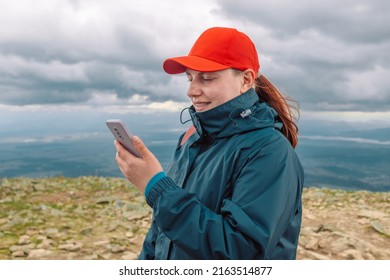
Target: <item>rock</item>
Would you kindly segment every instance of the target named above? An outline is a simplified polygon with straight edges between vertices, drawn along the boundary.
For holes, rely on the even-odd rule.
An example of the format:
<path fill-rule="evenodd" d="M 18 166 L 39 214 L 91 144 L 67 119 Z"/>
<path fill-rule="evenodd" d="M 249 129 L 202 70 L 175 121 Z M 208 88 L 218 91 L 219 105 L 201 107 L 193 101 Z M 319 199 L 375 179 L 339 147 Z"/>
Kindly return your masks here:
<path fill-rule="evenodd" d="M 9 222 L 8 224 L 4 224 L 8 227 L 6 228 L 10 228 L 10 229 L 17 226 L 23 226 L 23 224 L 25 224 L 29 222 L 30 221 L 26 218 L 19 217 L 15 215 L 13 215 L 13 216 Z"/>
<path fill-rule="evenodd" d="M 18 251 L 23 251 L 27 253 L 31 252 L 29 251 L 35 246 L 31 244 L 26 244 L 28 245 L 12 245 L 9 249 L 12 253 Z"/>
<path fill-rule="evenodd" d="M 96 202 L 98 204 L 110 204 L 117 199 L 114 197 L 101 197 L 97 199 Z"/>
<path fill-rule="evenodd" d="M 45 186 L 41 185 L 33 185 L 32 188 L 33 186 L 33 191 L 36 192 L 40 192 L 45 191 Z"/>
<path fill-rule="evenodd" d="M 1 200 L 0 199 L 0 203 L 6 203 L 13 202 L 13 199 L 10 197 L 6 197 L 8 198 L 5 198 Z"/>
<path fill-rule="evenodd" d="M 86 255 L 84 259 L 85 260 L 98 260 L 99 259 L 99 255 L 95 254 L 90 254 L 92 255 Z"/>
<path fill-rule="evenodd" d="M 310 258 L 310 259 L 319 260 L 330 260 L 330 257 L 322 254 L 311 251 L 308 251 L 306 252 L 307 254 Z"/>
<path fill-rule="evenodd" d="M 390 232 L 387 232 L 384 228 L 383 224 L 379 221 L 378 220 L 374 221 L 371 221 L 371 225 L 373 229 L 374 229 L 379 233 L 385 236 L 386 237 L 390 238 Z"/>
<path fill-rule="evenodd" d="M 369 242 L 358 238 L 350 237 L 347 243 L 350 248 L 356 249 L 361 252 L 367 252 L 373 250 L 375 250 L 375 246 L 374 246 Z"/>
<path fill-rule="evenodd" d="M 126 249 L 126 247 L 124 246 L 118 245 L 114 245 L 113 247 L 112 245 L 111 252 L 114 253 L 121 253 L 125 251 Z"/>
<path fill-rule="evenodd" d="M 318 233 L 321 232 L 326 232 L 324 231 L 332 232 L 338 230 L 336 229 L 332 226 L 331 225 L 321 224 L 314 232 Z"/>
<path fill-rule="evenodd" d="M 141 208 L 142 209 L 128 211 L 124 212 L 123 215 L 125 217 L 129 220 L 140 220 L 150 215 L 149 211 L 146 210 Z"/>
<path fill-rule="evenodd" d="M 117 228 L 121 226 L 121 223 L 117 222 L 113 222 L 109 224 L 107 228 L 108 233 L 109 232 L 112 232 L 116 230 Z"/>
<path fill-rule="evenodd" d="M 344 259 L 349 260 L 364 260 L 363 256 L 362 255 L 358 250 L 354 249 L 348 249 L 350 250 L 346 250 L 339 255 Z"/>
<path fill-rule="evenodd" d="M 308 213 L 304 213 L 304 218 L 306 219 L 315 220 L 316 218 L 316 216 L 312 214 Z"/>
<path fill-rule="evenodd" d="M 8 222 L 8 219 L 6 218 L 0 218 L 0 225 L 4 224 Z"/>
<path fill-rule="evenodd" d="M 15 258 L 23 258 L 29 255 L 28 254 L 28 253 L 23 250 L 20 250 L 12 252 L 12 257 Z"/>
<path fill-rule="evenodd" d="M 26 235 L 31 236 L 36 235 L 38 232 L 39 231 L 35 228 L 28 228 L 26 231 Z"/>
<path fill-rule="evenodd" d="M 72 242 L 70 243 L 63 244 L 59 246 L 59 249 L 71 252 L 75 252 L 79 251 L 82 247 L 82 243 Z"/>
<path fill-rule="evenodd" d="M 50 209 L 50 214 L 53 216 L 65 216 L 65 215 L 64 211 L 56 209 Z"/>
<path fill-rule="evenodd" d="M 102 259 L 107 260 L 112 260 L 113 259 L 112 254 L 108 253 L 107 253 L 100 255 Z"/>
<path fill-rule="evenodd" d="M 319 227 L 303 226 L 302 226 L 300 234 L 302 237 L 302 235 L 305 236 L 319 236 L 318 232 Z"/>
<path fill-rule="evenodd" d="M 146 217 L 146 218 L 142 220 L 140 226 L 143 228 L 149 228 L 150 224 L 151 224 L 151 220 L 150 217 Z"/>
<path fill-rule="evenodd" d="M 138 259 L 138 254 L 137 254 L 133 252 L 126 252 L 126 253 L 122 255 L 121 259 L 124 260 L 134 260 Z"/>
<path fill-rule="evenodd" d="M 39 249 L 48 249 L 52 248 L 55 243 L 53 240 L 49 239 L 46 239 L 42 240 L 42 241 L 39 245 L 38 244 L 36 248 Z"/>
<path fill-rule="evenodd" d="M 46 211 L 50 210 L 48 209 L 50 208 L 46 205 L 45 204 L 41 204 L 40 206 L 40 210 L 45 212 Z"/>
<path fill-rule="evenodd" d="M 31 250 L 28 255 L 28 259 L 33 259 L 35 260 L 44 259 L 53 254 L 53 252 L 49 250 L 43 249 L 33 249 L 35 250 Z"/>
<path fill-rule="evenodd" d="M 116 200 L 115 203 L 115 207 L 118 208 L 122 208 L 125 204 L 122 200 Z"/>
<path fill-rule="evenodd" d="M 365 260 L 375 260 L 375 258 L 372 254 L 368 253 L 363 253 L 362 255 Z"/>
<path fill-rule="evenodd" d="M 57 237 L 58 237 L 59 233 L 59 230 L 56 228 L 49 228 L 45 230 L 45 234 L 47 238 L 53 239 Z"/>
<path fill-rule="evenodd" d="M 26 235 L 24 235 L 20 237 L 18 243 L 20 245 L 26 245 L 30 243 L 30 236 Z"/>
<path fill-rule="evenodd" d="M 364 225 L 368 223 L 369 223 L 369 219 L 367 218 L 358 218 L 360 219 L 356 219 L 356 223 L 361 224 L 359 225 Z"/>
<path fill-rule="evenodd" d="M 323 244 L 322 245 L 323 248 L 328 248 L 329 252 L 331 252 L 332 255 L 337 255 L 346 250 L 350 248 L 348 244 L 348 238 L 344 237 L 339 237 L 335 238 L 329 238 L 328 242 Z"/>
<path fill-rule="evenodd" d="M 142 244 L 144 240 L 144 236 L 135 236 L 134 238 L 130 238 L 129 241 L 130 243 L 135 244 Z"/>
<path fill-rule="evenodd" d="M 106 246 L 110 244 L 110 240 L 100 240 L 102 241 L 97 241 L 93 243 L 93 245 L 98 247 L 102 246 Z"/>
<path fill-rule="evenodd" d="M 327 234 L 320 234 L 322 235 L 318 236 L 318 248 L 326 248 L 326 250 L 330 253 L 332 252 L 330 246 L 335 240 L 331 235 Z"/>
<path fill-rule="evenodd" d="M 9 201 L 0 205 L 0 259 L 72 259 L 76 260 L 89 259 L 129 260 L 137 258 L 150 225 L 152 216 L 152 209 L 146 204 L 144 196 L 123 179 L 115 178 L 82 177 L 77 178 L 54 177 L 43 179 L 33 179 L 23 178 L 1 179 L 0 201 Z M 297 254 L 297 259 L 349 259 L 386 260 L 390 259 L 390 238 L 386 236 L 390 231 L 390 219 L 389 212 L 390 192 L 381 193 L 310 188 L 305 188 L 303 192 L 303 212 L 302 225 Z M 34 191 L 32 186 L 38 186 Z"/>
<path fill-rule="evenodd" d="M 317 250 L 319 246 L 318 245 L 318 239 L 316 238 L 314 238 L 310 240 L 304 247 L 305 249 L 310 250 Z"/>
<path fill-rule="evenodd" d="M 380 219 L 386 216 L 386 214 L 382 212 L 378 211 L 367 210 L 363 210 L 358 213 L 358 217 L 364 217 L 374 219 Z"/>
<path fill-rule="evenodd" d="M 92 231 L 93 233 L 93 228 L 91 227 L 87 227 L 83 229 L 80 231 L 80 234 L 85 235 L 91 235 Z"/>

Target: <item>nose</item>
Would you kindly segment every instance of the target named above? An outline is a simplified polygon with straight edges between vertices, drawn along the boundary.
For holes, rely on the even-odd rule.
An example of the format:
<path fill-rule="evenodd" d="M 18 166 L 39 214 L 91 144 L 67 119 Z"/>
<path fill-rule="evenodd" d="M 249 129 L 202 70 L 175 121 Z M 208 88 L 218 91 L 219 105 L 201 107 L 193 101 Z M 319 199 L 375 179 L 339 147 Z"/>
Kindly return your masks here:
<path fill-rule="evenodd" d="M 187 96 L 191 98 L 199 96 L 202 94 L 202 90 L 198 83 L 195 81 L 191 81 L 189 84 L 189 86 L 187 92 Z"/>

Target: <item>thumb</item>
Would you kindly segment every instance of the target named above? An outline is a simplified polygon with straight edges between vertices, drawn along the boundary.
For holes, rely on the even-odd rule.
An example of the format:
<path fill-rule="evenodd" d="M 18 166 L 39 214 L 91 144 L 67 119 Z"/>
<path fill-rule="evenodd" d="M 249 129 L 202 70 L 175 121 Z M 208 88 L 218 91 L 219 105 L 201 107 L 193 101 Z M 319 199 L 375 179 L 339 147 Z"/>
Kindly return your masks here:
<path fill-rule="evenodd" d="M 150 157 L 151 152 L 149 150 L 145 145 L 141 139 L 137 136 L 134 136 L 132 139 L 132 141 L 135 147 L 139 153 L 140 153 L 141 157 L 145 159 L 145 158 Z"/>

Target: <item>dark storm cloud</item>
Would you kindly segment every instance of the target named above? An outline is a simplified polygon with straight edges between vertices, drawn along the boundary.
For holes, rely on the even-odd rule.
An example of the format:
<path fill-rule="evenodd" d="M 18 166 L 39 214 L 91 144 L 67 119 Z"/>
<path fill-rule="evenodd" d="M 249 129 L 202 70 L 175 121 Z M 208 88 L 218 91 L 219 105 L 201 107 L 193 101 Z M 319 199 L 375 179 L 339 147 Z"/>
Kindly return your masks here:
<path fill-rule="evenodd" d="M 168 84 L 169 78 L 160 71 L 146 70 L 132 70 L 125 64 L 121 64 L 98 61 L 85 62 L 72 64 L 66 64 L 60 61 L 55 63 L 33 62 L 35 63 L 27 62 L 19 58 L 25 64 L 10 71 L 1 73 L 0 81 L 1 103 L 18 105 L 35 104 L 74 103 L 84 102 L 90 99 L 93 93 L 104 93 L 115 94 L 120 98 L 125 99 L 130 97 L 135 94 L 150 95 L 156 94 L 156 98 L 152 99 L 157 101 L 169 98 L 169 92 L 163 94 L 151 90 L 152 85 Z"/>
<path fill-rule="evenodd" d="M 83 103 L 97 96 L 115 96 L 120 103 L 134 96 L 142 95 L 147 102 L 186 101 L 184 77 L 168 76 L 162 71 L 161 64 L 166 57 L 186 54 L 201 31 L 210 26 L 221 25 L 235 26 L 249 35 L 257 45 L 261 61 L 261 71 L 288 95 L 299 102 L 305 110 L 390 110 L 390 32 L 389 1 L 360 1 L 346 0 L 316 1 L 302 0 L 292 1 L 234 0 L 196 1 L 183 5 L 180 0 L 135 2 L 126 0 L 108 1 L 47 0 L 33 1 L 0 1 L 0 104 L 18 104 Z"/>
<path fill-rule="evenodd" d="M 17 105 L 34 104 L 86 102 L 94 93 L 116 94 L 119 99 L 126 99 L 136 94 L 150 95 L 151 101 L 177 99 L 178 94 L 169 89 L 170 77 L 162 72 L 161 64 L 163 60 L 160 49 L 163 34 L 159 34 L 148 22 L 144 15 L 137 10 L 133 2 L 119 1 L 122 7 L 104 2 L 55 0 L 51 1 L 25 2 L 24 5 L 0 3 L 0 24 L 3 23 L 0 32 L 0 103 Z M 153 89 L 159 89 L 158 93 Z"/>
<path fill-rule="evenodd" d="M 303 30 L 315 29 L 328 36 L 337 38 L 348 42 L 365 43 L 379 43 L 390 40 L 390 29 L 388 28 L 390 21 L 388 14 L 390 7 L 390 2 L 386 0 L 375 0 L 371 1 L 361 0 L 317 1 L 304 0 L 290 1 L 268 1 L 246 0 L 240 1 L 239 6 L 235 0 L 220 0 L 221 11 L 234 17 L 250 20 L 261 25 L 272 29 L 275 34 L 282 37 L 293 37 L 299 35 Z"/>
<path fill-rule="evenodd" d="M 148 92 L 148 86 L 158 83 L 166 83 L 170 79 L 161 72 L 161 58 L 153 53 L 153 42 L 143 38 L 138 34 L 132 34 L 130 30 L 118 30 L 115 32 L 116 49 L 108 52 L 101 52 L 98 45 L 93 48 L 73 47 L 69 41 L 63 47 L 53 44 L 40 44 L 36 42 L 4 42 L 0 46 L 2 66 L 0 66 L 0 89 L 2 93 L 0 97 L 0 103 L 21 105 L 35 103 L 39 104 L 44 103 L 80 102 L 88 100 L 92 92 L 97 91 L 115 92 L 121 98 L 129 97 L 137 92 L 153 96 L 153 92 Z M 126 71 L 138 72 L 138 75 L 122 75 Z"/>
<path fill-rule="evenodd" d="M 250 32 L 259 49 L 262 58 L 267 58 L 262 62 L 263 70 L 289 93 L 300 102 L 306 110 L 390 110 L 390 82 L 386 76 L 390 75 L 389 61 L 390 35 L 390 18 L 388 14 L 390 2 L 386 1 L 357 1 L 353 0 L 331 1 L 268 1 L 242 0 L 238 6 L 236 1 L 228 0 L 221 0 L 219 13 L 250 25 Z"/>

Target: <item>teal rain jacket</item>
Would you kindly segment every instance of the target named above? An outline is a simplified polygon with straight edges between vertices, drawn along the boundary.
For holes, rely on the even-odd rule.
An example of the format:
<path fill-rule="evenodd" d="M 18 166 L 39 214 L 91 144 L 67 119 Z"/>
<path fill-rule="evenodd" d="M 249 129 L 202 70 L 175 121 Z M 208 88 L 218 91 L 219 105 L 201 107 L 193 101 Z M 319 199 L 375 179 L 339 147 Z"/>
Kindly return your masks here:
<path fill-rule="evenodd" d="M 171 164 L 166 173 L 168 175 L 157 181 L 146 196 L 147 203 L 153 208 L 152 225 L 145 239 L 139 259 L 295 259 L 302 214 L 301 197 L 304 174 L 299 160 L 292 146 L 280 131 L 282 124 L 277 121 L 277 112 L 265 103 L 260 103 L 256 92 L 252 89 L 247 92 L 226 103 L 205 112 L 197 112 L 191 107 L 190 112 L 196 131 L 183 145 L 178 144 Z"/>

